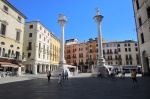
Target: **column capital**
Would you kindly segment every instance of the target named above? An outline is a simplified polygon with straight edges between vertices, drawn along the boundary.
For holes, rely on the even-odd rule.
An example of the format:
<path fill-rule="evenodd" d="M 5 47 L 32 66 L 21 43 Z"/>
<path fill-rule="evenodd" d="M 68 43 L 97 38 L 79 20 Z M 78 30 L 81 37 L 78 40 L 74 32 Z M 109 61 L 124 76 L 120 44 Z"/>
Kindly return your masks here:
<path fill-rule="evenodd" d="M 103 18 L 103 16 L 101 15 L 96 15 L 95 17 L 94 15 L 94 20 L 97 22 L 101 22 Z"/>

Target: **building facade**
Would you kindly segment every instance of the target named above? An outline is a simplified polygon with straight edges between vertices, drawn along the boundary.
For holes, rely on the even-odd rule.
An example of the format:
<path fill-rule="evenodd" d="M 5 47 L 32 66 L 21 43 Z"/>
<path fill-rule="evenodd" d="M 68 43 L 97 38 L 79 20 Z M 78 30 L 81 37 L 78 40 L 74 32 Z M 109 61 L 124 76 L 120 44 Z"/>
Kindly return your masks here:
<path fill-rule="evenodd" d="M 117 45 L 117 41 L 114 41 L 110 42 L 104 42 L 103 45 L 103 52 L 104 58 L 106 62 L 105 63 L 106 65 L 110 65 L 114 66 L 118 65 L 118 56 Z"/>
<path fill-rule="evenodd" d="M 25 68 L 26 73 L 35 73 L 33 74 L 41 73 L 45 73 L 47 69 L 48 70 L 50 70 L 51 69 L 50 64 L 50 45 L 51 31 L 50 31 L 43 25 L 38 21 L 34 21 L 32 22 L 27 22 L 26 21 L 25 26 L 24 41 L 23 52 L 26 57 Z"/>
<path fill-rule="evenodd" d="M 81 73 L 82 72 L 86 72 L 88 68 L 87 63 L 86 65 L 87 61 L 86 63 L 87 59 L 87 43 L 85 42 L 79 42 L 76 38 L 74 39 L 70 39 L 66 40 L 65 45 L 65 57 L 66 63 L 70 65 L 77 66 Z"/>
<path fill-rule="evenodd" d="M 53 71 L 57 69 L 58 67 L 58 66 L 60 59 L 60 40 L 52 33 L 51 32 L 50 46 L 50 61 L 51 71 Z"/>
<path fill-rule="evenodd" d="M 140 61 L 138 47 L 138 43 L 136 41 L 130 40 L 127 40 L 123 41 L 119 41 L 117 46 L 118 54 L 118 65 L 122 67 L 120 68 L 128 69 L 132 68 L 134 66 L 140 65 Z"/>
<path fill-rule="evenodd" d="M 21 70 L 23 54 L 22 52 L 23 44 L 24 29 L 24 25 L 26 17 L 25 15 L 24 15 L 17 9 L 6 0 L 0 0 L 0 69 L 5 72 L 6 71 L 14 71 L 15 68 L 18 68 L 17 72 L 18 70 L 19 75 L 21 74 Z"/>
<path fill-rule="evenodd" d="M 139 49 L 141 59 L 142 71 L 143 75 L 150 75 L 150 0 L 132 0 L 134 12 L 135 21 L 136 25 L 136 30 L 138 39 L 139 47 L 140 51 Z"/>
<path fill-rule="evenodd" d="M 103 38 L 103 56 L 105 60 L 105 65 L 108 66 L 112 66 L 117 69 L 119 70 L 126 69 L 127 71 L 135 68 L 136 69 L 140 63 L 139 52 L 138 48 L 138 44 L 137 42 L 132 40 L 118 41 L 105 42 Z M 92 66 L 97 65 L 98 51 L 98 47 L 97 38 L 94 39 L 90 38 L 89 41 L 81 43 L 76 43 L 76 44 L 72 42 L 71 44 L 66 44 L 65 49 L 65 55 L 66 63 L 70 65 L 73 65 L 78 66 L 79 70 L 80 70 L 83 72 L 91 72 L 92 68 Z M 69 40 L 66 41 L 70 42 Z"/>

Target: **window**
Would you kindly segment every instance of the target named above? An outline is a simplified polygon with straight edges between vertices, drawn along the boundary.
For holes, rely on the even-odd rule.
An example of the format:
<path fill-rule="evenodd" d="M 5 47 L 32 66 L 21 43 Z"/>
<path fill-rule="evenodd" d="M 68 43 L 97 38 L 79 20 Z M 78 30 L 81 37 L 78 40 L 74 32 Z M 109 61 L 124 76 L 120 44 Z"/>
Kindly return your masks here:
<path fill-rule="evenodd" d="M 129 63 L 130 62 L 126 61 L 126 65 L 129 65 Z"/>
<path fill-rule="evenodd" d="M 28 58 L 30 58 L 31 54 L 32 53 L 28 53 Z"/>
<path fill-rule="evenodd" d="M 141 42 L 143 45 L 144 41 L 144 35 L 145 34 L 141 33 Z"/>
<path fill-rule="evenodd" d="M 98 47 L 98 44 L 96 44 L 96 47 Z"/>
<path fill-rule="evenodd" d="M 20 41 L 20 33 L 21 32 L 17 31 L 16 36 L 16 41 Z"/>
<path fill-rule="evenodd" d="M 120 44 L 118 44 L 118 47 L 120 47 Z"/>
<path fill-rule="evenodd" d="M 5 43 L 3 42 L 1 42 L 1 45 L 5 45 Z"/>
<path fill-rule="evenodd" d="M 139 11 L 139 4 L 138 0 L 136 0 L 137 11 L 138 9 Z"/>
<path fill-rule="evenodd" d="M 118 48 L 118 52 L 121 52 L 121 50 L 122 49 Z"/>
<path fill-rule="evenodd" d="M 92 45 L 89 46 L 92 47 Z"/>
<path fill-rule="evenodd" d="M 130 61 L 130 65 L 132 65 L 132 61 Z"/>
<path fill-rule="evenodd" d="M 1 25 L 1 30 L 0 34 L 3 35 L 7 34 L 6 33 L 6 25 L 2 24 Z"/>
<path fill-rule="evenodd" d="M 29 28 L 32 29 L 33 27 L 33 25 L 30 25 Z"/>
<path fill-rule="evenodd" d="M 21 17 L 19 15 L 18 17 L 18 21 L 21 21 Z"/>
<path fill-rule="evenodd" d="M 131 48 L 128 48 L 129 52 L 131 51 Z"/>
<path fill-rule="evenodd" d="M 125 48 L 125 52 L 127 52 L 127 48 Z"/>
<path fill-rule="evenodd" d="M 138 60 L 137 62 L 138 66 L 140 62 Z"/>
<path fill-rule="evenodd" d="M 147 9 L 147 15 L 149 19 L 150 17 L 150 5 Z"/>
<path fill-rule="evenodd" d="M 40 30 L 42 30 L 42 27 L 40 25 Z"/>
<path fill-rule="evenodd" d="M 127 46 L 125 43 L 124 46 Z"/>
<path fill-rule="evenodd" d="M 8 7 L 4 5 L 3 10 L 4 8 L 4 11 L 8 12 Z"/>
<path fill-rule="evenodd" d="M 11 43 L 10 47 L 13 48 L 14 47 Z"/>
<path fill-rule="evenodd" d="M 140 16 L 138 20 L 139 20 L 139 27 L 143 26 L 142 25 L 142 21 Z"/>
<path fill-rule="evenodd" d="M 110 44 L 110 47 L 112 47 L 112 44 Z"/>
<path fill-rule="evenodd" d="M 135 46 L 137 46 L 137 43 L 135 43 Z"/>
<path fill-rule="evenodd" d="M 32 37 L 32 33 L 29 33 L 29 37 Z"/>
<path fill-rule="evenodd" d="M 17 47 L 17 49 L 20 49 L 20 47 Z"/>
<path fill-rule="evenodd" d="M 128 55 L 126 55 L 126 60 L 128 60 Z"/>
<path fill-rule="evenodd" d="M 28 50 L 32 50 L 32 42 L 28 42 L 28 46 L 29 44 L 28 49 Z"/>
<path fill-rule="evenodd" d="M 130 44 L 127 45 L 130 46 Z"/>
<path fill-rule="evenodd" d="M 136 46 L 135 51 L 138 51 L 138 48 Z"/>

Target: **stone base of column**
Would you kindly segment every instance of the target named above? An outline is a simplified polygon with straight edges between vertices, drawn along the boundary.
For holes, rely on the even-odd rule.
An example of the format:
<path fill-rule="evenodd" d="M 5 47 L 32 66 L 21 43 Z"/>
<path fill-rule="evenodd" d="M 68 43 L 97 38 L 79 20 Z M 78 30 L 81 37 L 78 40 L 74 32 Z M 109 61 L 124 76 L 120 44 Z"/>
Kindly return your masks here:
<path fill-rule="evenodd" d="M 97 77 L 98 75 L 98 71 L 100 71 L 100 73 L 101 73 L 103 77 L 108 77 L 109 75 L 108 76 L 108 71 L 106 67 L 105 66 L 105 59 L 103 58 L 99 58 L 98 60 L 98 64 L 94 69 L 94 71 L 92 71 L 92 77 Z"/>
<path fill-rule="evenodd" d="M 103 77 L 108 77 L 107 70 L 108 69 L 104 66 L 95 66 L 97 67 L 93 69 L 95 70 L 92 72 L 92 77 L 98 77 L 98 71 L 100 71 L 100 73 L 101 73 Z"/>
<path fill-rule="evenodd" d="M 76 67 L 74 66 L 68 65 L 65 63 L 63 64 L 59 64 L 59 65 L 56 71 L 52 72 L 52 76 L 54 77 L 58 77 L 60 73 L 62 75 L 63 70 L 64 72 L 67 71 L 68 72 L 68 76 L 71 77 L 72 75 L 69 70 L 70 67 Z M 77 70 L 75 73 L 77 74 Z"/>

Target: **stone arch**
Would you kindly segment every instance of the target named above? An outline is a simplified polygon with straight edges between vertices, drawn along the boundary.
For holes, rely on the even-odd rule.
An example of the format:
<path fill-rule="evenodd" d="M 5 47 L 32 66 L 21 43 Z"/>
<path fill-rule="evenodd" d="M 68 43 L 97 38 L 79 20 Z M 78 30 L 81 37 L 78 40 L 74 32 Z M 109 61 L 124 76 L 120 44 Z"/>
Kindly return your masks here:
<path fill-rule="evenodd" d="M 150 75 L 150 69 L 149 62 L 148 55 L 146 51 L 143 51 L 142 54 L 142 60 L 143 58 L 142 62 L 143 66 L 143 71 L 144 75 Z"/>

